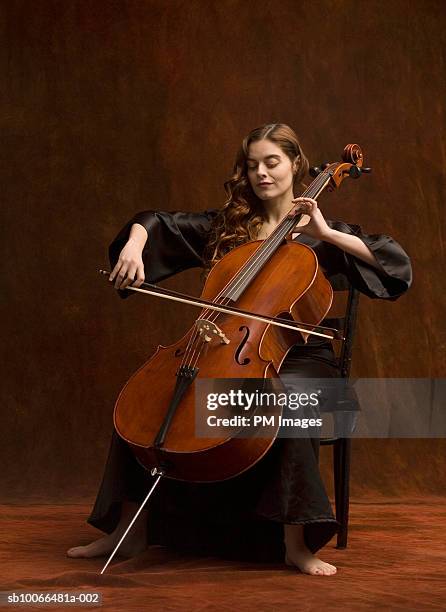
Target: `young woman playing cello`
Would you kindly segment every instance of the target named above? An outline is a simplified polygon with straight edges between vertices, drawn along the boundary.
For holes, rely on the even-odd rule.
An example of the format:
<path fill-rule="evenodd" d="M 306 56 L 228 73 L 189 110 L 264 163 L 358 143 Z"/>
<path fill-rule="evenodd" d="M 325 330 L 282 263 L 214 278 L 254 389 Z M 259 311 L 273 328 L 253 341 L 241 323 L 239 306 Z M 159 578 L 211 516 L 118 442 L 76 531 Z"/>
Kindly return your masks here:
<path fill-rule="evenodd" d="M 325 219 L 315 199 L 295 196 L 309 166 L 294 130 L 283 124 L 267 124 L 254 130 L 244 139 L 237 156 L 232 177 L 224 184 L 229 198 L 222 208 L 196 212 L 143 211 L 135 215 L 123 228 L 110 246 L 110 257 L 113 269 L 110 278 L 116 289 L 123 290 L 129 285 L 139 287 L 143 281 L 157 282 L 187 268 L 201 266 L 208 270 L 231 249 L 247 241 L 267 238 L 292 208 L 303 215 L 293 233 L 294 239 L 313 248 L 328 281 L 343 273 L 352 285 L 368 297 L 395 300 L 409 288 L 412 276 L 409 257 L 398 243 L 389 236 L 364 234 L 359 226 Z M 132 556 L 154 543 L 174 546 L 197 553 L 222 555 L 227 557 L 268 561 L 284 560 L 304 573 L 315 575 L 333 575 L 337 571 L 335 566 L 318 558 L 315 553 L 329 541 L 338 529 L 319 471 L 319 438 L 277 438 L 264 457 L 244 473 L 227 481 L 198 484 L 162 479 L 156 492 L 121 546 L 120 553 Z M 68 549 L 69 557 L 92 557 L 110 554 L 149 489 L 149 475 L 136 460 L 126 443 L 114 431 L 102 484 L 88 522 L 107 534 L 87 545 Z M 279 373 L 306 378 L 331 378 L 339 375 L 331 342 L 311 335 L 307 344 L 291 347 Z"/>

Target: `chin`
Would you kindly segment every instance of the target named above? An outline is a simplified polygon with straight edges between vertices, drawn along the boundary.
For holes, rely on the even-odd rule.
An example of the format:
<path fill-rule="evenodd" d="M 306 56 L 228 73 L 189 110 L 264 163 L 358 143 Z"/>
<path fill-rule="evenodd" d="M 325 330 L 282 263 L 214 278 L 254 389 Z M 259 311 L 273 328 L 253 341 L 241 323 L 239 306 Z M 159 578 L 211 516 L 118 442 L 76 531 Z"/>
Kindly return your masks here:
<path fill-rule="evenodd" d="M 268 194 L 261 192 L 263 193 L 256 193 L 257 197 L 263 201 L 267 201 L 272 199 L 275 197 L 277 197 L 277 194 L 268 193 Z"/>

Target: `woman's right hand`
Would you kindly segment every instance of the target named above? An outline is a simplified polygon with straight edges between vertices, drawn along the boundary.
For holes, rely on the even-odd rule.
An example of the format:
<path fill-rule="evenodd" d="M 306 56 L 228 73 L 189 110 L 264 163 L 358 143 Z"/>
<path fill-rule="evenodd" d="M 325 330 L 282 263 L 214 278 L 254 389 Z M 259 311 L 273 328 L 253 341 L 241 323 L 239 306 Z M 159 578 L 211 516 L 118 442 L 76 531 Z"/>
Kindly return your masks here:
<path fill-rule="evenodd" d="M 144 267 L 142 256 L 143 247 L 140 241 L 130 238 L 120 253 L 119 258 L 109 277 L 109 281 L 114 281 L 114 288 L 124 290 L 130 284 L 135 287 L 139 287 L 145 280 Z"/>

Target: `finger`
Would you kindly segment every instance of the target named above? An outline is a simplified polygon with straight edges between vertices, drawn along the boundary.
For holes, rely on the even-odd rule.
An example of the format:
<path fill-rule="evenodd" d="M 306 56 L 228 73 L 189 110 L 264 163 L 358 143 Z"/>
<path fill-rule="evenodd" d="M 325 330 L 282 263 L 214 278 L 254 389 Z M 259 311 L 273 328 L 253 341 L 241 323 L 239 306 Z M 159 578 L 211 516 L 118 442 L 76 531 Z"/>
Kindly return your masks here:
<path fill-rule="evenodd" d="M 144 270 L 144 266 L 142 265 L 143 266 L 139 265 L 137 269 L 137 277 L 135 281 L 132 285 L 132 286 L 136 287 L 140 287 L 142 283 L 143 283 L 145 279 Z"/>
<path fill-rule="evenodd" d="M 313 198 L 305 197 L 301 197 L 303 196 L 296 198 L 295 197 L 292 201 L 292 202 L 310 204 L 317 204 L 316 200 L 314 200 Z"/>
<path fill-rule="evenodd" d="M 313 200 L 306 200 L 300 204 L 300 210 L 306 214 L 310 214 L 314 213 L 317 209 L 317 203 Z"/>
<path fill-rule="evenodd" d="M 119 271 L 122 265 L 122 262 L 118 260 L 109 277 L 109 281 L 113 281 L 115 277 Z"/>
<path fill-rule="evenodd" d="M 121 288 L 121 284 L 123 281 L 125 277 L 125 274 L 121 272 L 116 276 L 116 277 L 114 285 L 114 288 L 118 290 L 119 289 Z"/>
<path fill-rule="evenodd" d="M 298 213 L 303 212 L 307 212 L 309 208 L 308 204 L 302 201 L 297 201 L 294 206 L 294 207 L 289 213 L 289 217 L 293 217 L 297 215 Z"/>
<path fill-rule="evenodd" d="M 306 203 L 306 207 L 307 211 L 314 211 L 317 207 L 317 205 L 315 201 L 313 200 Z"/>
<path fill-rule="evenodd" d="M 308 203 L 308 210 L 312 212 L 314 212 L 317 208 L 318 206 L 316 201 L 311 199 L 310 200 Z"/>
<path fill-rule="evenodd" d="M 123 281 L 120 287 L 121 290 L 125 289 L 125 288 L 133 282 L 135 278 L 137 268 L 137 264 L 132 264 L 134 265 L 129 266 L 126 276 Z"/>
<path fill-rule="evenodd" d="M 128 265 L 129 264 L 122 263 L 118 273 L 116 276 L 114 286 L 115 289 L 119 289 L 127 273 Z"/>
<path fill-rule="evenodd" d="M 303 212 L 307 210 L 307 207 L 305 203 L 300 200 L 294 202 L 294 207 L 289 213 L 289 217 L 293 217 L 299 213 Z"/>

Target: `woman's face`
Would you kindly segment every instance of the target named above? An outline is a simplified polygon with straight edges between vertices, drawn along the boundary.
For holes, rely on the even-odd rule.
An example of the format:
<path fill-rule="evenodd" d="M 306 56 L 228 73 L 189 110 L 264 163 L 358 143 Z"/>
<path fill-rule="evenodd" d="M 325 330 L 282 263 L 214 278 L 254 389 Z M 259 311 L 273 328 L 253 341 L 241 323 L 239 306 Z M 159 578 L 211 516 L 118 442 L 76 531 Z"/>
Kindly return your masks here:
<path fill-rule="evenodd" d="M 281 148 L 274 143 L 268 140 L 261 140 L 251 143 L 248 148 L 247 169 L 248 178 L 254 192 L 260 199 L 265 201 L 279 197 L 290 191 L 291 199 L 293 196 L 293 181 L 294 177 L 292 163 L 288 156 L 283 152 Z"/>

